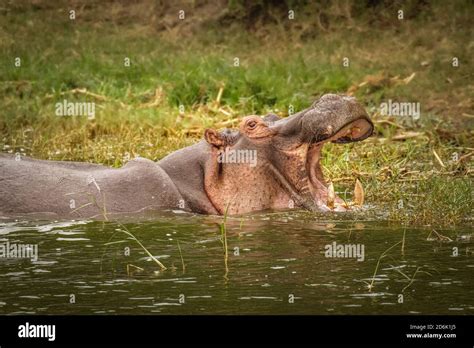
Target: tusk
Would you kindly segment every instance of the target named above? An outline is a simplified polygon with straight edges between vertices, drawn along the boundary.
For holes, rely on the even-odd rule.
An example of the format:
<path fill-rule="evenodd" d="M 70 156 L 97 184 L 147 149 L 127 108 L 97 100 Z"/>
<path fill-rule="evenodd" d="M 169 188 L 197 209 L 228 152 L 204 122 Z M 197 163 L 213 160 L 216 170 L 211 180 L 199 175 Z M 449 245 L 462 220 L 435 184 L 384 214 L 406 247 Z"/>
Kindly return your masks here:
<path fill-rule="evenodd" d="M 360 206 L 362 206 L 364 202 L 364 191 L 362 185 L 358 179 L 357 179 L 355 184 L 354 193 L 354 204 Z"/>
<path fill-rule="evenodd" d="M 328 186 L 327 199 L 327 205 L 330 209 L 334 209 L 335 205 L 335 194 L 334 187 L 332 182 L 330 182 Z"/>

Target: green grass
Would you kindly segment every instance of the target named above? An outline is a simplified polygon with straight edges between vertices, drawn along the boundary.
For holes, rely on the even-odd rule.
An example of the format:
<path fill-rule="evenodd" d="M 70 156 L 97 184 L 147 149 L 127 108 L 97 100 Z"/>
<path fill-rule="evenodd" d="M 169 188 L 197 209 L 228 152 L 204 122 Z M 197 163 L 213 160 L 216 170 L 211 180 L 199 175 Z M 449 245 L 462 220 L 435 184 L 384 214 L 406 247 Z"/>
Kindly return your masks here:
<path fill-rule="evenodd" d="M 91 6 L 82 11 L 75 22 L 67 18 L 67 6 L 35 8 L 18 6 L 9 11 L 0 12 L 0 150 L 46 159 L 90 161 L 119 167 L 128 158 L 138 155 L 156 160 L 175 150 L 199 141 L 205 128 L 231 126 L 241 117 L 248 114 L 274 112 L 286 117 L 290 104 L 297 111 L 310 105 L 315 98 L 329 92 L 343 93 L 365 81 L 354 93 L 367 107 L 376 122 L 377 136 L 367 141 L 347 146 L 327 145 L 324 150 L 325 175 L 335 182 L 337 191 L 351 190 L 357 177 L 364 185 L 367 203 L 389 212 L 389 218 L 398 222 L 448 225 L 472 222 L 472 156 L 457 162 L 450 160 L 454 151 L 460 158 L 474 152 L 473 112 L 473 70 L 470 64 L 473 54 L 470 5 L 452 5 L 446 9 L 434 5 L 428 13 L 403 22 L 390 20 L 387 24 L 372 25 L 368 14 L 353 18 L 352 28 L 334 21 L 330 30 L 305 37 L 304 30 L 295 25 L 285 29 L 278 24 L 269 24 L 255 33 L 231 26 L 198 31 L 195 35 L 177 35 L 173 32 L 159 32 L 148 22 L 134 18 L 120 20 L 113 17 L 121 5 L 114 3 L 107 21 L 102 18 L 107 15 Z M 389 100 L 420 102 L 422 114 L 419 121 L 379 116 L 376 111 L 380 102 Z M 96 118 L 55 116 L 55 103 L 63 101 L 96 101 Z M 417 131 L 420 136 L 395 142 L 393 136 Z M 417 74 L 409 84 L 393 83 L 413 73 Z M 460 66 L 455 68 L 450 64 L 453 56 L 459 57 Z M 14 57 L 22 57 L 22 67 L 14 67 Z M 350 57 L 350 67 L 342 67 L 342 57 Z M 131 67 L 124 67 L 124 57 L 131 58 Z M 219 104 L 215 100 L 222 87 L 223 93 Z M 444 168 L 435 157 L 433 149 L 441 157 Z M 239 57 L 240 67 L 234 67 L 234 57 Z M 95 94 L 74 93 L 79 88 Z M 184 114 L 178 109 L 184 105 Z M 264 35 L 266 31 L 277 34 Z"/>

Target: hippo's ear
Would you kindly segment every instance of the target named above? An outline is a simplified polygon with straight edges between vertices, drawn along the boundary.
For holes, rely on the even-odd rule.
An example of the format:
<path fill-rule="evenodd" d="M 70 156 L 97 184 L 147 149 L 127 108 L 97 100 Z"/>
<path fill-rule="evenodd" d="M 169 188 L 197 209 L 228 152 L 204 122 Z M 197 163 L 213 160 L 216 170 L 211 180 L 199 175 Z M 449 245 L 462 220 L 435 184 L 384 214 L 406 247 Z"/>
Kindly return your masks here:
<path fill-rule="evenodd" d="M 212 145 L 219 148 L 224 146 L 225 144 L 225 140 L 223 136 L 220 133 L 213 129 L 207 129 L 206 128 L 204 137 L 207 142 Z"/>

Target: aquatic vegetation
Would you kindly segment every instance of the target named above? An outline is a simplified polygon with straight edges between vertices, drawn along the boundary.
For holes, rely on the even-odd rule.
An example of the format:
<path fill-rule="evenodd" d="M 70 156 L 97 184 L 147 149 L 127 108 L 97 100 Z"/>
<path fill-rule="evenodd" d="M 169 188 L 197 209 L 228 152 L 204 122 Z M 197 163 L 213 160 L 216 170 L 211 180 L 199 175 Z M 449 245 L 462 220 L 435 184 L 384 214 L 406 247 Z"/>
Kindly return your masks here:
<path fill-rule="evenodd" d="M 129 231 L 122 223 L 118 222 L 113 222 L 120 226 L 120 228 L 115 230 L 115 231 L 110 237 L 108 242 L 103 245 L 107 247 L 107 246 L 113 244 L 122 243 L 125 241 L 119 241 L 111 242 L 111 241 L 115 236 L 118 233 L 123 233 L 125 234 L 137 243 L 145 252 L 150 258 L 153 261 L 159 266 L 162 271 L 167 270 L 166 266 L 155 257 L 151 253 L 134 234 Z M 101 261 L 102 260 L 105 254 L 107 249 L 105 249 L 102 255 Z M 129 273 L 129 264 L 127 264 L 127 273 Z M 131 265 L 136 268 L 138 267 L 136 266 Z"/>
<path fill-rule="evenodd" d="M 374 270 L 374 272 L 372 276 L 372 281 L 371 279 L 370 283 L 364 281 L 367 285 L 367 287 L 370 293 L 373 290 L 376 276 L 382 259 L 387 256 L 388 252 L 398 245 L 402 243 L 402 241 L 399 241 L 391 246 L 382 253 L 379 257 L 377 261 L 376 266 Z"/>
<path fill-rule="evenodd" d="M 396 246 L 401 245 L 400 251 L 402 256 L 405 256 L 406 230 L 404 227 L 402 240 L 397 242 L 391 246 L 381 253 L 377 260 L 377 262 L 370 282 L 364 281 L 367 285 L 368 292 L 372 292 L 375 287 L 375 283 L 376 277 L 383 259 L 389 257 L 389 254 Z M 391 269 L 397 272 L 401 275 L 408 280 L 408 284 L 401 289 L 401 293 L 402 293 L 413 284 L 416 278 L 417 274 L 422 273 L 432 276 L 432 274 L 422 269 L 427 267 L 423 266 L 418 266 L 411 276 L 400 270 L 400 266 L 395 266 L 390 264 Z M 433 229 L 428 236 L 427 240 L 431 240 L 429 238 L 433 232 L 437 235 L 440 241 L 447 241 L 445 240 L 453 241 L 448 237 L 444 236 L 440 234 Z"/>
<path fill-rule="evenodd" d="M 225 271 L 224 278 L 227 279 L 228 274 L 229 270 L 228 265 L 228 254 L 227 233 L 227 224 L 228 210 L 231 203 L 232 202 L 228 202 L 223 216 L 223 222 L 219 224 L 220 234 L 220 241 L 221 241 L 224 253 L 224 259 Z"/>
<path fill-rule="evenodd" d="M 179 241 L 180 240 L 177 240 L 177 244 L 181 260 L 182 266 L 182 272 L 184 273 L 186 268 L 185 265 L 183 256 L 181 248 Z"/>

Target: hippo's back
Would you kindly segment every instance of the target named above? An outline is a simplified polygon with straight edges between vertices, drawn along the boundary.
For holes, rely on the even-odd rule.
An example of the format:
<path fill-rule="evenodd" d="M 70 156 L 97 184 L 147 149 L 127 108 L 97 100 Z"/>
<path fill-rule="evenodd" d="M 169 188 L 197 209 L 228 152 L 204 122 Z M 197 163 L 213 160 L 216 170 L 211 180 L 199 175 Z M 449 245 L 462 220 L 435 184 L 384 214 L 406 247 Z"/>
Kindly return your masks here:
<path fill-rule="evenodd" d="M 134 212 L 148 208 L 153 209 L 173 208 L 179 206 L 181 196 L 173 183 L 165 172 L 153 161 L 139 158 L 129 162 L 123 167 L 117 169 L 95 164 L 76 162 L 42 161 L 24 157 L 17 159 L 13 156 L 0 155 L 0 214 L 4 216 L 31 214 L 51 213 L 62 218 L 87 218 L 105 216 L 116 213 L 125 213 Z"/>

